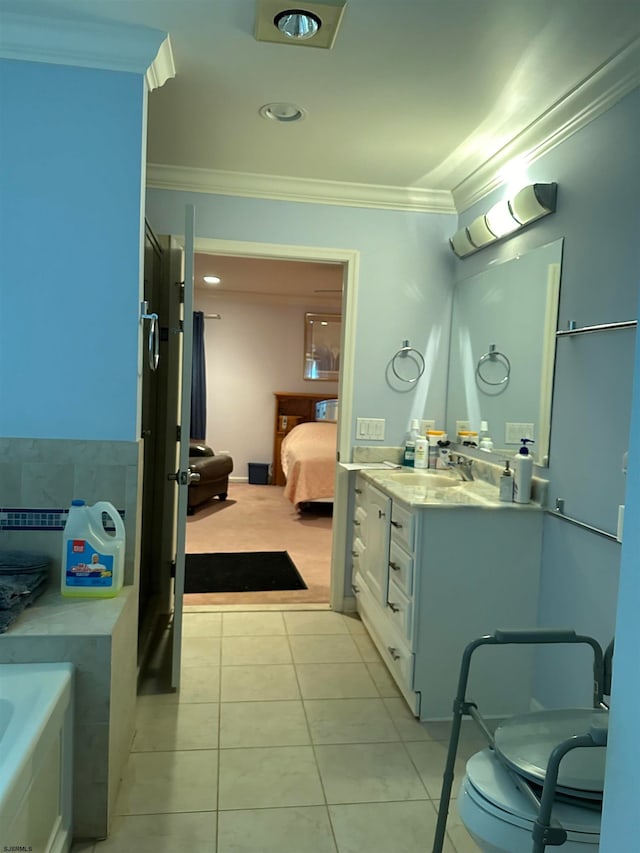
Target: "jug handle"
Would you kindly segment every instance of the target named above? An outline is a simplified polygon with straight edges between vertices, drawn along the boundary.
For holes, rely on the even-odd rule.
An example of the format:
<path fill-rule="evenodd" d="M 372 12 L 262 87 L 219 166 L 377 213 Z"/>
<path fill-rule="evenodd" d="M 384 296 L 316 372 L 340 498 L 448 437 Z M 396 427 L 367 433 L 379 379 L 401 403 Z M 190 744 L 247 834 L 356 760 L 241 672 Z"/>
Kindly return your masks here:
<path fill-rule="evenodd" d="M 125 534 L 124 524 L 120 515 L 112 504 L 106 501 L 100 501 L 93 505 L 92 510 L 102 526 L 101 516 L 103 512 L 110 517 L 114 523 L 115 527 L 115 537 L 124 538 Z"/>

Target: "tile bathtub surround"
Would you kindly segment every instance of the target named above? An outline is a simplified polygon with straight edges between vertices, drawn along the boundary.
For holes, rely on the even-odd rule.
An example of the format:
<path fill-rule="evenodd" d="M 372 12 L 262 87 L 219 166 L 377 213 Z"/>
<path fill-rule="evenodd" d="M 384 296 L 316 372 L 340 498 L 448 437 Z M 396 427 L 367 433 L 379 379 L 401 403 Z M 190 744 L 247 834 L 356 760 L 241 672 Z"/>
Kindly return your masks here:
<path fill-rule="evenodd" d="M 100 500 L 107 500 L 124 513 L 126 535 L 125 584 L 133 584 L 135 576 L 135 555 L 138 547 L 139 483 L 142 454 L 142 442 L 130 442 L 8 438 L 0 438 L 0 508 L 0 526 L 3 536 L 11 535 L 11 547 L 38 550 L 52 558 L 52 584 L 59 582 L 61 541 L 60 532 L 64 524 L 61 513 L 66 511 L 74 498 L 84 498 L 90 505 Z"/>
<path fill-rule="evenodd" d="M 126 761 L 132 741 L 136 698 L 137 597 L 132 587 L 125 587 L 117 598 L 98 600 L 64 599 L 56 592 L 47 592 L 24 612 L 19 620 L 0 639 L 0 663 L 55 662 L 68 661 L 74 665 L 74 817 L 76 831 L 80 837 L 99 837 L 108 831 L 110 809 L 113 805 L 122 768 Z"/>
<path fill-rule="evenodd" d="M 183 643 L 186 655 L 179 694 L 139 695 L 135 739 L 116 804 L 110 838 L 82 849 L 83 853 L 171 853 L 177 848 L 216 853 L 413 853 L 430 849 L 437 817 L 435 801 L 441 791 L 433 779 L 441 778 L 449 728 L 447 723 L 423 724 L 415 719 L 383 673 L 384 668 L 358 618 L 325 611 L 185 613 Z M 477 853 L 477 849 L 457 820 L 453 807 L 445 853 Z M 475 748 L 475 734 L 465 724 L 459 765 Z"/>

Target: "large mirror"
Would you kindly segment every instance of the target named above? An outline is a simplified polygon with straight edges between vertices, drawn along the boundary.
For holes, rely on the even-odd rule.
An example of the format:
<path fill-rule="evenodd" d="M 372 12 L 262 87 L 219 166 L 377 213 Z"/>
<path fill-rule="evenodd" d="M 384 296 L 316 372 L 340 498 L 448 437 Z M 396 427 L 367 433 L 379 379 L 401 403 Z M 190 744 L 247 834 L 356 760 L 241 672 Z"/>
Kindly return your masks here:
<path fill-rule="evenodd" d="M 493 444 L 492 454 L 504 459 L 515 454 L 523 437 L 535 440 L 531 448 L 535 464 L 548 465 L 551 404 L 562 252 L 562 239 L 501 262 L 497 262 L 480 273 L 456 283 L 454 292 L 447 402 L 446 427 L 449 438 L 455 442 L 461 429 L 479 433 L 484 420 Z"/>
<path fill-rule="evenodd" d="M 303 378 L 307 380 L 330 381 L 337 381 L 339 376 L 341 333 L 341 315 L 313 313 L 306 312 L 305 317 Z"/>

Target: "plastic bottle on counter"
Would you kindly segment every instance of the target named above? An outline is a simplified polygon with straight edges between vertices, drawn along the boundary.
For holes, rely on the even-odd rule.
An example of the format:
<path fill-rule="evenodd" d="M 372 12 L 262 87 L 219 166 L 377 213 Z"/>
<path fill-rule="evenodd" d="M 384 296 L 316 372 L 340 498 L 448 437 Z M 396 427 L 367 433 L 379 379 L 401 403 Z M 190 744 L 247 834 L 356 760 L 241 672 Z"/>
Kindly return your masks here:
<path fill-rule="evenodd" d="M 513 502 L 514 498 L 514 482 L 508 459 L 505 463 L 505 468 L 500 476 L 499 485 L 499 500 L 506 502 Z"/>
<path fill-rule="evenodd" d="M 528 443 L 533 443 L 533 440 L 524 437 L 521 441 L 522 445 L 513 460 L 514 476 L 513 474 L 514 485 L 513 498 L 514 502 L 522 504 L 530 502 L 532 477 L 533 461 L 527 446 Z"/>
<path fill-rule="evenodd" d="M 481 421 L 480 430 L 479 436 L 480 436 L 478 445 L 479 449 L 489 452 L 493 451 L 493 442 L 488 432 L 488 422 L 485 420 Z"/>
<path fill-rule="evenodd" d="M 405 443 L 403 459 L 403 465 L 409 467 L 415 467 L 415 447 L 416 441 L 419 437 L 419 423 L 418 419 L 412 419 Z"/>
<path fill-rule="evenodd" d="M 428 457 L 427 468 L 437 468 L 437 460 L 439 453 L 438 441 L 442 441 L 447 439 L 447 434 L 442 430 L 427 430 L 426 437 L 428 444 Z"/>
<path fill-rule="evenodd" d="M 63 534 L 61 570 L 61 592 L 64 597 L 105 598 L 116 597 L 123 585 L 124 571 L 125 531 L 123 522 L 117 510 L 111 503 L 103 501 L 87 507 L 84 500 L 72 500 Z M 106 532 L 103 523 L 103 512 L 111 519 L 115 528 L 115 535 Z"/>
<path fill-rule="evenodd" d="M 423 436 L 420 437 L 415 440 L 415 456 L 414 467 L 417 469 L 425 469 L 429 467 L 429 442 L 427 438 Z"/>

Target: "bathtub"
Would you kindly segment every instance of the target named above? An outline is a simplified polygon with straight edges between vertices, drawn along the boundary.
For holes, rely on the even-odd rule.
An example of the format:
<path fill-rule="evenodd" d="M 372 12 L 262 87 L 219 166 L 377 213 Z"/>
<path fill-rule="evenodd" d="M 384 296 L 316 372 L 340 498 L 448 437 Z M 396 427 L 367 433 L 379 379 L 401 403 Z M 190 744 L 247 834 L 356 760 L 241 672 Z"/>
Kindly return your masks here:
<path fill-rule="evenodd" d="M 25 851 L 32 853 L 61 853 L 70 850 L 72 838 L 71 802 L 72 784 L 73 666 L 67 663 L 0 664 L 0 851 Z"/>

